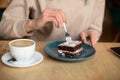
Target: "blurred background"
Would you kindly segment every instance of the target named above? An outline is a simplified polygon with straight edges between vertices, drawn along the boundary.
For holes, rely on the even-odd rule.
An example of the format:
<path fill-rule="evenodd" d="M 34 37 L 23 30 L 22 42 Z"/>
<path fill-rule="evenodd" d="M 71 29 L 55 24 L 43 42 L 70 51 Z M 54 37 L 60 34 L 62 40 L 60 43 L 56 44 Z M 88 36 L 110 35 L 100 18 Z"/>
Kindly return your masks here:
<path fill-rule="evenodd" d="M 103 32 L 101 37 L 99 41 L 102 42 L 120 42 L 120 0 L 106 0 L 105 15 L 104 14 L 103 28 Z M 2 14 L 4 11 L 9 5 L 12 0 L 0 0 L 0 18 L 1 20 Z"/>
<path fill-rule="evenodd" d="M 106 0 L 105 15 L 104 14 L 103 28 L 103 33 L 100 39 L 100 41 L 104 42 L 102 41 L 109 42 L 120 42 L 120 0 Z"/>
<path fill-rule="evenodd" d="M 5 7 L 6 9 L 9 4 L 10 4 L 11 0 L 0 0 L 0 20 L 2 15 L 2 14 L 5 9 Z"/>

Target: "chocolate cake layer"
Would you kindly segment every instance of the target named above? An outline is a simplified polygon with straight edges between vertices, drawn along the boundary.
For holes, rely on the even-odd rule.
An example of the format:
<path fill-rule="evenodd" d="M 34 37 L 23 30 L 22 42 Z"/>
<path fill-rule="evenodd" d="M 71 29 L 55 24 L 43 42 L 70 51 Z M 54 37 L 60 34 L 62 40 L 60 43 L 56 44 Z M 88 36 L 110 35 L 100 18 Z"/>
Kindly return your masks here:
<path fill-rule="evenodd" d="M 73 52 L 77 50 L 82 47 L 82 44 L 80 43 L 74 46 L 64 45 L 62 45 L 58 46 L 59 51 L 60 50 L 64 50 Z"/>
<path fill-rule="evenodd" d="M 73 52 L 80 48 L 81 47 L 83 46 L 80 44 L 78 45 L 74 46 L 76 47 L 63 46 L 58 46 L 58 49 L 61 50 L 65 50 Z"/>

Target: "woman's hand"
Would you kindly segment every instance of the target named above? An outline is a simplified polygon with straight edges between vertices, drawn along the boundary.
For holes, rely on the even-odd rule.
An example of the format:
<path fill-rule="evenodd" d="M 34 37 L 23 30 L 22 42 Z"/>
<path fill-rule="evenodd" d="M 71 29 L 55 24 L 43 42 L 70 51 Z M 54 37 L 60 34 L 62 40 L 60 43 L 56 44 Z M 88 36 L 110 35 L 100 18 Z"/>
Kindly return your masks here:
<path fill-rule="evenodd" d="M 97 33 L 94 31 L 84 31 L 80 33 L 81 40 L 85 43 L 90 45 L 94 47 L 94 46 L 97 42 L 99 38 Z"/>
<path fill-rule="evenodd" d="M 64 22 L 66 22 L 66 20 L 64 12 L 60 9 L 45 9 L 40 16 L 36 19 L 35 19 L 32 21 L 33 27 L 35 30 L 40 29 L 43 27 L 44 27 L 44 25 L 48 22 L 52 22 L 53 23 L 58 27 Z"/>

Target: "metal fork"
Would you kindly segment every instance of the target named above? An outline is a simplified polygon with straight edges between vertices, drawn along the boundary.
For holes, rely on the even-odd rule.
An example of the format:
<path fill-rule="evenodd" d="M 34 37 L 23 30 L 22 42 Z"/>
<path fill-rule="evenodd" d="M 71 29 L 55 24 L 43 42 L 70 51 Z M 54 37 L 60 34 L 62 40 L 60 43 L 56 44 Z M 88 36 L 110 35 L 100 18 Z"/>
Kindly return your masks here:
<path fill-rule="evenodd" d="M 66 41 L 72 41 L 71 37 L 67 30 L 66 25 L 67 24 L 63 23 L 64 31 L 65 31 L 65 35 Z"/>

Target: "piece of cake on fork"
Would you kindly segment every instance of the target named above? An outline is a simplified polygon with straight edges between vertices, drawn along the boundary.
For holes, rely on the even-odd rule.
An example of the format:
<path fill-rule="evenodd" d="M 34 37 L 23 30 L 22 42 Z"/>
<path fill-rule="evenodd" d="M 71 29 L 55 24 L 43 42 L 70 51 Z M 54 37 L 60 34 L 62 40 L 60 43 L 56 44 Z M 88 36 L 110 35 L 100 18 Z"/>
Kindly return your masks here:
<path fill-rule="evenodd" d="M 58 45 L 58 52 L 60 56 L 62 56 L 71 57 L 71 58 L 79 56 L 83 49 L 82 46 L 82 42 L 80 41 L 67 41 L 65 42 L 64 42 Z"/>

